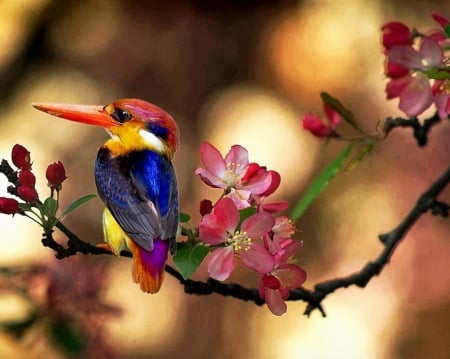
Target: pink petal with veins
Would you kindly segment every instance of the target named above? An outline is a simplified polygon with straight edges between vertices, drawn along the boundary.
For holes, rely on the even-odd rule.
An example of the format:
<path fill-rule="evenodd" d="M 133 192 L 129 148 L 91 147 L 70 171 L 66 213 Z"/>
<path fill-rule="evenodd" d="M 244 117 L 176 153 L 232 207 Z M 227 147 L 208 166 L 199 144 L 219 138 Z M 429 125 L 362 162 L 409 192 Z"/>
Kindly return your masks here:
<path fill-rule="evenodd" d="M 208 263 L 208 272 L 212 278 L 221 281 L 226 280 L 231 274 L 235 267 L 234 250 L 232 246 L 222 248 L 218 248 L 209 254 Z"/>

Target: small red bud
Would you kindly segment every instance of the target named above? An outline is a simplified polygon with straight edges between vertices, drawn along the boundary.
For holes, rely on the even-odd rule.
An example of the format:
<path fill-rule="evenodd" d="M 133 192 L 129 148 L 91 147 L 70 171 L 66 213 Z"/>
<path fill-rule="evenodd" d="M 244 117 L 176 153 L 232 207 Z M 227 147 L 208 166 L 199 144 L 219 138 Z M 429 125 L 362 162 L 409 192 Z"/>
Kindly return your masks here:
<path fill-rule="evenodd" d="M 11 198 L 1 197 L 0 198 L 0 213 L 9 214 L 14 214 L 18 212 L 19 210 L 19 204 L 17 200 Z"/>
<path fill-rule="evenodd" d="M 17 191 L 20 197 L 27 202 L 33 202 L 39 199 L 38 194 L 35 188 L 27 186 L 19 186 L 17 189 Z"/>
<path fill-rule="evenodd" d="M 200 213 L 202 217 L 207 214 L 211 213 L 211 212 L 213 208 L 212 202 L 209 200 L 205 199 L 200 202 Z"/>
<path fill-rule="evenodd" d="M 276 290 L 277 289 L 279 289 L 281 285 L 280 281 L 274 276 L 269 274 L 267 274 L 262 277 L 262 280 L 265 287 Z"/>
<path fill-rule="evenodd" d="M 31 162 L 30 153 L 26 148 L 19 144 L 15 144 L 12 150 L 12 154 L 11 155 L 13 164 L 17 167 L 23 170 L 27 170 L 31 169 Z"/>
<path fill-rule="evenodd" d="M 48 186 L 52 189 L 59 191 L 62 187 L 62 182 L 67 178 L 66 174 L 65 169 L 61 161 L 58 161 L 48 165 L 46 172 L 46 177 L 48 181 Z"/>
<path fill-rule="evenodd" d="M 21 172 L 20 170 L 18 177 L 19 183 L 23 186 L 31 187 L 35 187 L 36 179 L 33 173 L 29 170 L 22 170 Z"/>

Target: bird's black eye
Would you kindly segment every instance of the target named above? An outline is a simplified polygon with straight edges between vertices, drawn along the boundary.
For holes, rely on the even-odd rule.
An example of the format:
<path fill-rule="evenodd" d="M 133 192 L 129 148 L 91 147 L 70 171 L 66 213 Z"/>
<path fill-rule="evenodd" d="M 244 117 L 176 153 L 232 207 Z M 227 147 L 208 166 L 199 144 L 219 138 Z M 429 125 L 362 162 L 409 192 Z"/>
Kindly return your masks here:
<path fill-rule="evenodd" d="M 111 115 L 116 121 L 120 123 L 124 123 L 128 121 L 132 118 L 131 114 L 127 111 L 123 109 L 117 108 L 115 108 Z"/>

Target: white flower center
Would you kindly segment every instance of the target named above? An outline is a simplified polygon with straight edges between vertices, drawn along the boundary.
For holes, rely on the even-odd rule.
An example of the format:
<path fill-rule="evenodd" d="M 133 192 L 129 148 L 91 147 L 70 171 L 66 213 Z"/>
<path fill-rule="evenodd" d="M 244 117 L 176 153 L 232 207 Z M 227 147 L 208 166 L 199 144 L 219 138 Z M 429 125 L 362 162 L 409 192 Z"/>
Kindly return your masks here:
<path fill-rule="evenodd" d="M 250 249 L 252 239 L 248 237 L 248 236 L 247 232 L 234 231 L 236 232 L 233 235 L 229 234 L 227 241 L 227 245 L 232 245 L 235 252 L 236 253 L 238 253 L 243 250 L 246 251 Z"/>

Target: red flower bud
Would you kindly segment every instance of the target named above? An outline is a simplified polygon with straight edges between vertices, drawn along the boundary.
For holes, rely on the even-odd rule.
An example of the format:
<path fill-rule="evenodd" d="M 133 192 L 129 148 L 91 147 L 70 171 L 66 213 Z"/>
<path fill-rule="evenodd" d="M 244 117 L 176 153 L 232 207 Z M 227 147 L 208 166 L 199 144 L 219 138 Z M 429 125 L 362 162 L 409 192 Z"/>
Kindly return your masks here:
<path fill-rule="evenodd" d="M 262 278 L 262 281 L 265 287 L 276 290 L 277 289 L 279 289 L 281 285 L 280 281 L 274 276 L 269 274 L 265 274 Z"/>
<path fill-rule="evenodd" d="M 17 167 L 23 170 L 27 170 L 31 169 L 31 164 L 30 153 L 25 147 L 21 146 L 23 145 L 15 144 L 12 150 L 12 156 L 11 154 L 13 164 Z"/>
<path fill-rule="evenodd" d="M 11 198 L 1 197 L 0 198 L 0 213 L 9 214 L 14 214 L 18 212 L 19 210 L 19 204 L 17 200 Z"/>
<path fill-rule="evenodd" d="M 202 217 L 207 214 L 211 213 L 213 208 L 212 202 L 209 200 L 205 199 L 200 202 L 200 213 Z"/>
<path fill-rule="evenodd" d="M 48 166 L 46 172 L 46 177 L 48 181 L 48 186 L 52 189 L 59 191 L 62 187 L 62 182 L 67 178 L 66 175 L 65 169 L 61 161 L 60 161 L 53 163 Z"/>
<path fill-rule="evenodd" d="M 33 173 L 29 170 L 22 170 L 21 172 L 20 170 L 18 177 L 19 182 L 22 186 L 33 187 L 31 188 L 35 187 L 36 179 Z"/>
<path fill-rule="evenodd" d="M 314 136 L 318 137 L 322 137 L 325 138 L 331 136 L 332 132 L 330 127 L 323 123 L 320 118 L 316 116 L 311 114 L 308 114 L 303 117 L 302 124 L 303 122 L 303 128 L 311 132 Z"/>
<path fill-rule="evenodd" d="M 17 189 L 17 191 L 20 197 L 27 202 L 33 202 L 39 199 L 38 194 L 35 188 L 27 186 L 19 186 Z"/>

